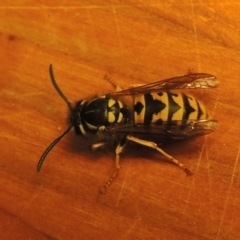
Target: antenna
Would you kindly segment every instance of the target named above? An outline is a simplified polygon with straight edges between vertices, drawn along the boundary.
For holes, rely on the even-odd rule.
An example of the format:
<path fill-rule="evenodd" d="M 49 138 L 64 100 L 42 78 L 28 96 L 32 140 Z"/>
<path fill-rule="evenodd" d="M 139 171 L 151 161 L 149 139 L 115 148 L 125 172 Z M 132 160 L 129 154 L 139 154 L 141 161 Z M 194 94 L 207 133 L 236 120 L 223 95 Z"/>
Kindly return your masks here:
<path fill-rule="evenodd" d="M 56 81 L 54 76 L 52 64 L 50 64 L 49 69 L 50 77 L 53 85 L 56 90 L 62 98 L 67 104 L 70 110 L 74 109 L 73 108 L 72 105 L 68 100 L 67 98 L 61 90 L 58 85 Z"/>
<path fill-rule="evenodd" d="M 62 138 L 64 136 L 68 133 L 73 126 L 71 126 L 73 125 L 69 126 L 67 130 L 65 130 L 65 132 L 53 141 L 46 149 L 43 153 L 42 156 L 41 156 L 37 166 L 37 171 L 39 172 L 45 159 L 48 154 L 52 149 Z"/>
<path fill-rule="evenodd" d="M 58 142 L 70 131 L 73 126 L 74 125 L 70 125 L 65 131 L 50 144 L 43 153 L 42 156 L 41 156 L 37 166 L 37 171 L 39 172 L 42 166 L 45 159 L 49 153 Z M 50 77 L 53 85 L 56 90 L 63 99 L 67 104 L 70 110 L 74 109 L 73 108 L 72 105 L 68 100 L 67 98 L 63 93 L 59 87 L 56 81 L 54 76 L 52 64 L 50 64 L 49 69 Z"/>

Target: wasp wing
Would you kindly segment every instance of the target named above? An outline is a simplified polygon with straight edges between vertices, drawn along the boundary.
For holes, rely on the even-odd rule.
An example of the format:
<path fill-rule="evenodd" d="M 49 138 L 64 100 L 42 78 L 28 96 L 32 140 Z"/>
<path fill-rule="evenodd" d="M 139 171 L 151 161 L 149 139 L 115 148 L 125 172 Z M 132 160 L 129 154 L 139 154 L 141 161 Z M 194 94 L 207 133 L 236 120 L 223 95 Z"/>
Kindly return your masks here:
<path fill-rule="evenodd" d="M 123 133 L 136 135 L 139 134 L 153 135 L 158 135 L 172 138 L 173 139 L 185 139 L 191 137 L 200 135 L 204 135 L 210 133 L 218 128 L 218 122 L 215 120 L 188 120 L 184 122 L 182 121 L 171 121 L 171 123 L 165 122 L 160 123 L 162 124 L 152 123 L 147 125 L 143 123 L 137 124 L 132 123 L 124 124 L 116 124 L 106 131 L 113 133 Z"/>
<path fill-rule="evenodd" d="M 218 85 L 218 81 L 215 76 L 210 74 L 204 73 L 189 73 L 189 74 L 182 76 L 175 77 L 159 81 L 136 87 L 131 88 L 113 93 L 109 95 L 113 96 L 136 95 L 150 92 L 162 90 L 181 89 L 195 89 L 199 88 L 203 89 L 217 87 Z"/>

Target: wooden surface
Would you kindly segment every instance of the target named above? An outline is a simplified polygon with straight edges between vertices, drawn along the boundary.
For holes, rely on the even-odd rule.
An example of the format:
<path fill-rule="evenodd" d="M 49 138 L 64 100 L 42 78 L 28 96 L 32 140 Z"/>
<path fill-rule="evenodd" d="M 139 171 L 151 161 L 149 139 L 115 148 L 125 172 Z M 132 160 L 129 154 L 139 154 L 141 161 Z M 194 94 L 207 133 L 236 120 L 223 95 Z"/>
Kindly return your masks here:
<path fill-rule="evenodd" d="M 29 0 L 13 1 L 2 0 L 0 6 L 0 38 L 1 48 L 0 61 L 0 94 L 1 98 L 0 137 L 1 152 L 0 169 L 0 239 L 156 239 L 240 239 L 240 122 L 240 92 L 239 88 L 240 76 L 240 6 L 239 1 L 195 0 L 169 1 L 164 4 L 159 1 L 120 1 L 116 0 L 68 1 L 33 1 Z M 76 136 L 71 132 L 59 143 L 49 155 L 40 173 L 36 172 L 36 165 L 42 153 L 49 144 L 67 128 L 67 106 L 54 90 L 49 78 L 48 67 L 51 62 L 54 66 L 55 74 L 61 88 L 72 102 L 115 90 L 104 78 L 105 73 L 109 74 L 120 85 L 125 88 L 134 83 L 149 83 L 156 80 L 184 74 L 191 68 L 196 72 L 206 72 L 216 75 L 220 82 L 219 88 L 205 91 L 195 91 L 220 123 L 219 129 L 210 135 L 183 142 L 163 146 L 163 149 L 187 165 L 195 174 L 188 179 L 183 172 L 175 166 L 164 161 L 164 157 L 149 149 L 129 145 L 122 157 L 120 173 L 106 195 L 99 194 L 99 188 L 110 176 L 114 168 L 114 151 L 109 149 L 93 152 L 86 140 Z"/>

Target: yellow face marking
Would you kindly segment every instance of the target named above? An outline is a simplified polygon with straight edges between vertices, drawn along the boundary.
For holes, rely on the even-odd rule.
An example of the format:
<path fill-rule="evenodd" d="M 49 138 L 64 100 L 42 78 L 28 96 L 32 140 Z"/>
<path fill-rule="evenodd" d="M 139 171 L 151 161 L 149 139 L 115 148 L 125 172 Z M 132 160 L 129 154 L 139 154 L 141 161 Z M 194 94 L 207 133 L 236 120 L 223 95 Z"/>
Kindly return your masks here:
<path fill-rule="evenodd" d="M 108 122 L 111 123 L 115 122 L 115 118 L 116 119 L 114 114 L 112 112 L 108 112 Z"/>
<path fill-rule="evenodd" d="M 85 136 L 86 136 L 86 132 L 82 124 L 79 125 L 79 126 L 81 133 Z"/>
<path fill-rule="evenodd" d="M 86 122 L 85 122 L 89 129 L 96 130 L 97 128 L 97 127 L 93 125 Z"/>

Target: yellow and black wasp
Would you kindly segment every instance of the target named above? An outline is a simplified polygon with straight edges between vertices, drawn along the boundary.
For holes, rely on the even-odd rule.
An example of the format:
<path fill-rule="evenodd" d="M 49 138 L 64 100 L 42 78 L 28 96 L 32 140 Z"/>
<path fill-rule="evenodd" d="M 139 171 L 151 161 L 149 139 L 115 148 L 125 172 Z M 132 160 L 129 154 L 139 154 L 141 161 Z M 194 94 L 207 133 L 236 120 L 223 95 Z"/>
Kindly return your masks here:
<path fill-rule="evenodd" d="M 218 126 L 218 122 L 211 117 L 202 103 L 193 97 L 182 93 L 170 92 L 174 89 L 204 89 L 218 87 L 218 81 L 215 76 L 205 73 L 190 73 L 186 75 L 171 78 L 144 85 L 129 88 L 125 90 L 121 90 L 88 100 L 82 100 L 77 102 L 74 108 L 58 86 L 54 77 L 52 65 L 50 65 L 49 70 L 51 80 L 56 90 L 67 104 L 70 110 L 70 126 L 57 138 L 49 145 L 42 155 L 37 166 L 37 172 L 41 169 L 43 162 L 50 151 L 61 139 L 65 135 L 74 127 L 76 134 L 86 137 L 92 134 L 96 134 L 100 142 L 93 144 L 92 149 L 100 148 L 119 135 L 121 137 L 115 150 L 116 154 L 116 170 L 109 180 L 100 190 L 104 194 L 120 169 L 119 162 L 119 158 L 127 142 L 130 141 L 152 148 L 163 154 L 168 160 L 174 163 L 184 170 L 189 176 L 192 172 L 180 162 L 165 152 L 154 142 L 147 140 L 151 136 L 155 138 L 160 137 L 167 137 L 173 139 L 185 139 L 194 136 L 207 134 L 215 130 Z M 127 96 L 131 96 L 131 103 L 127 104 L 123 103 L 120 99 Z"/>

